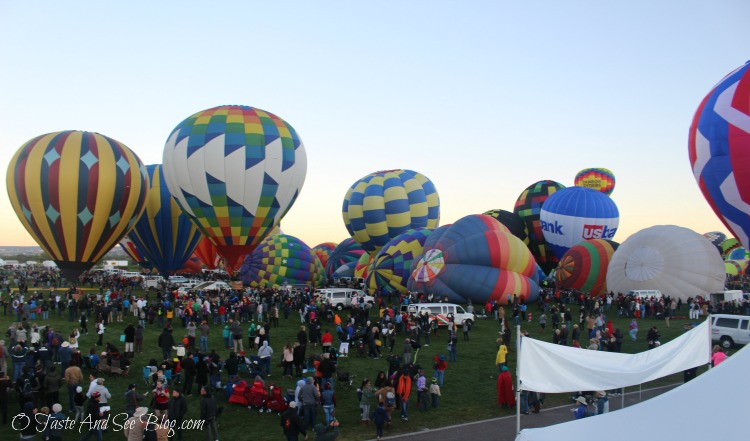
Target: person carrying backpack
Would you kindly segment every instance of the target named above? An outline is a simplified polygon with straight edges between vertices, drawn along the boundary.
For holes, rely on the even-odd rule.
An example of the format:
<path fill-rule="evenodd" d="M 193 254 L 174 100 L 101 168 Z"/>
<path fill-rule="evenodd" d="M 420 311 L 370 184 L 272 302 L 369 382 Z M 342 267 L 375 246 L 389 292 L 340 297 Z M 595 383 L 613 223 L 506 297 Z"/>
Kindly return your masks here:
<path fill-rule="evenodd" d="M 384 408 L 387 414 L 388 419 L 386 427 L 390 426 L 391 417 L 396 405 L 396 392 L 389 377 L 383 382 L 383 387 L 375 392 L 375 396 L 377 397 L 378 401 Z"/>

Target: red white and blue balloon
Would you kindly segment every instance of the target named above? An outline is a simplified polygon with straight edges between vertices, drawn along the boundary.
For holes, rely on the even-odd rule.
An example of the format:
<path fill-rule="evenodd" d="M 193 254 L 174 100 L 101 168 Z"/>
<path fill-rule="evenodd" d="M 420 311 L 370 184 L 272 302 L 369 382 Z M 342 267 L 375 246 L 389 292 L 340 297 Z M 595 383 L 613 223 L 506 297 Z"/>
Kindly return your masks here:
<path fill-rule="evenodd" d="M 690 128 L 688 145 L 690 161 L 694 175 L 704 196 L 713 210 L 722 222 L 747 249 L 750 245 L 750 61 L 729 74 L 715 86 L 702 101 L 697 109 Z"/>
<path fill-rule="evenodd" d="M 613 200 L 605 194 L 589 188 L 573 186 L 561 189 L 549 196 L 542 206 L 540 213 L 541 226 L 545 240 L 555 255 L 560 259 L 573 246 L 585 240 L 594 239 L 603 239 L 612 240 L 619 225 L 619 211 Z"/>

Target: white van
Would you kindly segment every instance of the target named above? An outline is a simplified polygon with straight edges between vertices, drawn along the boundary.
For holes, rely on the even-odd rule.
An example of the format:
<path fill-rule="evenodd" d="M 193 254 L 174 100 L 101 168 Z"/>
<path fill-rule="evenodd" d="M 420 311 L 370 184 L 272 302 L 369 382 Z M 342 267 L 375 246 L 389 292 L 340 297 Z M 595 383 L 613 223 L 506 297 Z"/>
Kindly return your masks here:
<path fill-rule="evenodd" d="M 711 327 L 711 333 L 712 341 L 719 342 L 723 348 L 728 349 L 736 345 L 744 345 L 750 343 L 750 316 L 746 316 L 726 314 L 715 314 L 710 316 L 712 320 Z"/>
<path fill-rule="evenodd" d="M 635 298 L 639 298 L 642 300 L 650 300 L 653 296 L 657 301 L 661 299 L 663 295 L 659 290 L 630 290 L 627 294 Z"/>
<path fill-rule="evenodd" d="M 142 285 L 143 285 L 144 289 L 149 289 L 153 288 L 155 289 L 159 288 L 160 284 L 164 281 L 163 277 L 159 276 L 146 276 L 143 281 Z"/>
<path fill-rule="evenodd" d="M 448 314 L 452 314 L 454 318 L 454 322 L 457 322 L 460 326 L 466 320 L 472 325 L 475 320 L 475 314 L 466 312 L 462 306 L 450 303 L 413 303 L 415 304 L 402 305 L 401 310 L 418 315 L 425 311 L 429 314 L 429 321 L 431 324 L 433 320 L 437 320 L 439 326 L 447 326 L 448 322 Z"/>
<path fill-rule="evenodd" d="M 119 276 L 130 279 L 133 278 L 137 278 L 142 276 L 140 273 L 136 272 L 123 272 L 119 274 L 121 275 Z"/>
<path fill-rule="evenodd" d="M 168 280 L 169 284 L 173 284 L 180 285 L 189 282 L 187 278 L 183 276 L 170 276 Z"/>
<path fill-rule="evenodd" d="M 375 300 L 373 297 L 368 295 L 361 290 L 348 288 L 325 288 L 316 292 L 317 296 L 323 298 L 325 302 L 339 310 L 351 307 L 353 298 L 357 298 L 357 302 L 360 298 L 364 298 L 365 303 L 373 304 Z"/>

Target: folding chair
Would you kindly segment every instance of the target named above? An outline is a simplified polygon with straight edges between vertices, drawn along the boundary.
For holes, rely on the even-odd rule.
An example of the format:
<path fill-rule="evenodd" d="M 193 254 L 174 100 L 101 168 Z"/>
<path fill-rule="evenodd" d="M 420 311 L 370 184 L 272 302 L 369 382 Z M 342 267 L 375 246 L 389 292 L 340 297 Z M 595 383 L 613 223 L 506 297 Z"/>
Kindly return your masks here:
<path fill-rule="evenodd" d="M 172 371 L 170 368 L 169 370 L 165 370 L 163 371 L 164 377 L 168 386 L 171 385 L 172 380 L 173 378 Z"/>
<path fill-rule="evenodd" d="M 152 371 L 150 367 L 144 367 L 142 371 L 143 373 L 143 379 L 146 386 L 150 386 L 149 381 L 152 374 Z"/>

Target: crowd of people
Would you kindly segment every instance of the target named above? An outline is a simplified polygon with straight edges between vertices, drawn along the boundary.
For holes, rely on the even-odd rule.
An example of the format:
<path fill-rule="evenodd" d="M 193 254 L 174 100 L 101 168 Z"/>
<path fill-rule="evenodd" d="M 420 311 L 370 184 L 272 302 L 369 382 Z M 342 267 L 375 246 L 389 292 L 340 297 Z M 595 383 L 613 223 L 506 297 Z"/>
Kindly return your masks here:
<path fill-rule="evenodd" d="M 81 282 L 89 291 L 66 287 L 54 273 L 46 270 L 34 275 L 3 275 L 0 282 L 17 289 L 2 292 L 3 315 L 15 318 L 0 346 L 0 369 L 5 387 L 0 387 L 3 424 L 7 424 L 9 390 L 14 391 L 21 411 L 29 408 L 53 415 L 65 404 L 77 422 L 94 413 L 103 420 L 111 410 L 104 376 L 142 373 L 149 386 L 143 394 L 134 383 L 124 393 L 128 417 L 140 412 L 180 422 L 184 419 L 190 397 L 200 394 L 200 418 L 207 422 L 206 440 L 218 440 L 216 421 L 221 414 L 221 395 L 230 403 L 280 413 L 282 430 L 289 439 L 312 432 L 319 439 L 334 439 L 338 433 L 335 380 L 355 381 L 337 368 L 339 357 L 359 356 L 385 360 L 389 366 L 371 379 L 363 378 L 357 392 L 361 424 L 373 424 L 378 439 L 391 423 L 394 411 L 407 423 L 413 408 L 423 412 L 438 408 L 448 363 L 458 361 L 458 342 L 470 340 L 471 322 L 457 322 L 449 315 L 443 328 L 425 312 L 416 313 L 407 306 L 412 302 L 444 300 L 416 294 L 378 296 L 375 305 L 354 298 L 351 310 L 339 311 L 315 296 L 313 291 L 284 288 L 179 293 L 173 286 L 163 285 L 153 292 L 136 290 L 137 283 L 114 274 L 85 275 Z M 537 328 L 555 344 L 620 353 L 624 336 L 606 316 L 633 317 L 627 333 L 634 342 L 638 340 L 638 321 L 645 317 L 662 318 L 667 324 L 684 305 L 668 297 L 643 299 L 611 294 L 592 298 L 573 291 L 544 290 L 535 311 L 510 294 L 507 305 L 489 301 L 480 312 L 497 320 L 501 334 L 497 341 L 498 405 L 514 407 L 513 381 L 507 365 L 515 325 Z M 521 395 L 522 413 L 539 412 L 545 394 L 525 390 Z M 283 319 L 285 323 L 300 322 L 295 341 L 279 342 L 272 338 Z M 446 352 L 428 360 L 419 357 L 420 349 L 436 341 L 447 345 Z M 272 376 L 299 380 L 293 394 L 285 394 L 269 381 Z M 64 331 L 42 324 L 52 315 L 68 320 L 70 327 Z M 161 357 L 144 362 L 141 357 L 145 345 L 158 345 Z M 645 336 L 649 350 L 659 345 L 659 331 L 654 325 Z M 78 340 L 92 332 L 97 343 L 82 349 Z M 144 342 L 146 329 L 159 329 L 157 341 Z M 703 307 L 708 303 L 699 298 L 687 301 L 688 308 Z M 222 347 L 212 344 L 220 332 Z M 109 338 L 113 327 L 120 339 Z M 84 435 L 101 438 L 101 431 Z M 474 305 L 468 304 L 467 312 L 474 313 Z M 59 393 L 67 391 L 67 402 Z M 174 434 L 181 440 L 181 430 Z"/>

